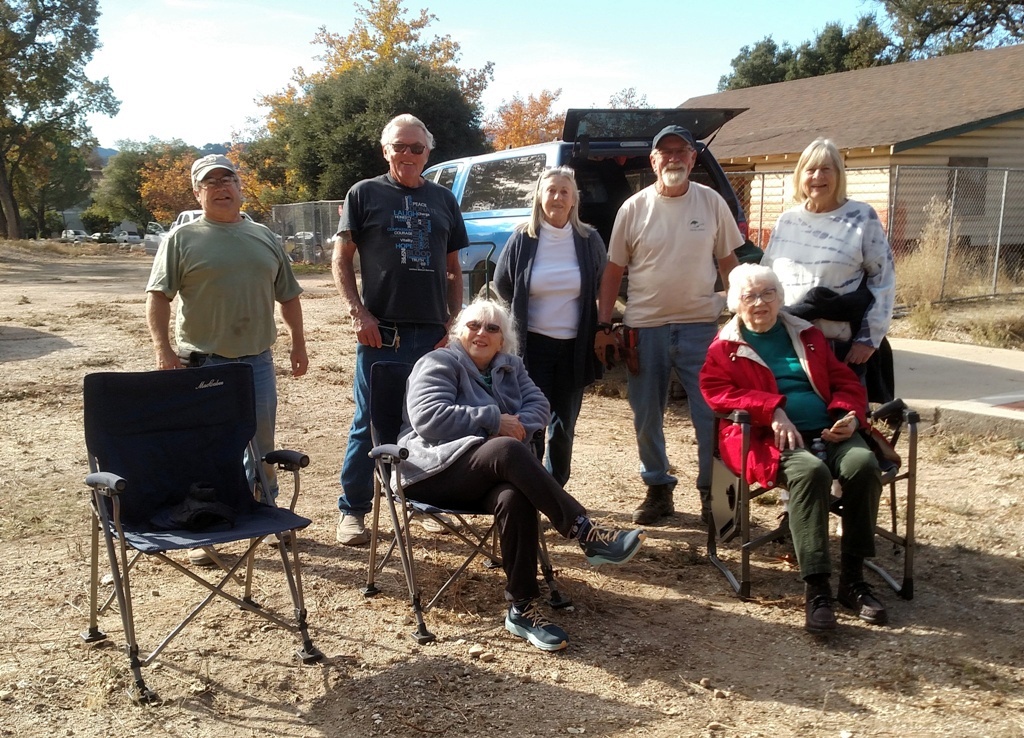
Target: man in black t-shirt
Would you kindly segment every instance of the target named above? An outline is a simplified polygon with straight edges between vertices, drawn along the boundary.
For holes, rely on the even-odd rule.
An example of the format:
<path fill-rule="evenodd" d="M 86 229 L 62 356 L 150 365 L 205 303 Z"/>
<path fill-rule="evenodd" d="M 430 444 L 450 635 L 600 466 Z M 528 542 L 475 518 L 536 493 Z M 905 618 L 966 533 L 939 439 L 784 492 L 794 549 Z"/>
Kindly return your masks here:
<path fill-rule="evenodd" d="M 339 517 L 336 539 L 344 545 L 363 545 L 369 540 L 363 522 L 373 503 L 373 461 L 367 456 L 371 446 L 369 426 L 369 376 L 372 363 L 386 360 L 413 363 L 425 353 L 446 343 L 448 324 L 462 306 L 462 277 L 457 252 L 469 244 L 458 203 L 450 191 L 421 177 L 435 140 L 422 122 L 410 114 L 402 114 L 390 121 L 382 132 L 381 145 L 390 170 L 385 175 L 355 183 L 346 196 L 334 248 L 332 267 L 335 283 L 351 317 L 358 345 L 353 390 L 355 409 L 340 477 Z M 361 293 L 357 285 L 353 260 L 357 252 L 360 259 Z"/>

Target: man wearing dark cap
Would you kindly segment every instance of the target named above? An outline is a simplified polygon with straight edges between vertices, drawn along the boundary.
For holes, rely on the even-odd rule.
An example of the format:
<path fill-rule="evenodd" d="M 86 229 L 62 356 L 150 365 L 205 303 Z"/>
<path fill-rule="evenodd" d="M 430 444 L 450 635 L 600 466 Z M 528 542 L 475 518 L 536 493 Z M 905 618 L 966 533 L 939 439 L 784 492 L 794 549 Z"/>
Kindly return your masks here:
<path fill-rule="evenodd" d="M 639 364 L 638 374 L 628 374 L 628 395 L 633 414 L 643 482 L 647 485 L 647 496 L 631 517 L 634 523 L 649 526 L 674 513 L 673 490 L 678 480 L 671 473 L 665 442 L 663 418 L 666 410 L 671 373 L 674 368 L 687 394 L 691 418 L 697 435 L 699 466 L 696 484 L 702 500 L 702 515 L 710 506 L 713 417 L 700 392 L 697 378 L 725 303 L 724 294 L 714 291 L 718 273 L 727 287 L 729 273 L 738 261 L 732 252 L 744 242 L 725 200 L 712 189 L 688 179 L 697 159 L 696 142 L 688 129 L 673 125 L 663 129 L 654 137 L 650 159 L 657 181 L 627 200 L 618 211 L 609 243 L 608 261 L 598 296 L 599 329 L 595 347 L 601 357 L 612 339 L 610 322 L 624 271 L 630 268 L 624 321 L 636 345 Z"/>
<path fill-rule="evenodd" d="M 226 156 L 210 154 L 195 161 L 191 169 L 192 190 L 203 211 L 202 217 L 173 229 L 158 249 L 147 288 L 147 319 L 159 369 L 175 369 L 206 364 L 245 362 L 253 367 L 256 397 L 257 445 L 261 452 L 273 451 L 277 401 L 272 345 L 276 341 L 275 303 L 281 304 L 281 315 L 291 339 L 290 363 L 292 376 L 305 375 L 308 363 L 299 295 L 302 291 L 292 272 L 288 258 L 272 231 L 241 216 L 241 185 L 234 165 Z M 169 332 L 171 301 L 178 296 L 174 347 Z M 270 489 L 263 492 L 276 498 L 277 486 L 273 467 L 265 466 Z M 209 564 L 210 558 L 199 550 L 189 553 L 193 563 Z M 248 457 L 245 463 L 251 479 L 255 476 L 255 465 Z"/>

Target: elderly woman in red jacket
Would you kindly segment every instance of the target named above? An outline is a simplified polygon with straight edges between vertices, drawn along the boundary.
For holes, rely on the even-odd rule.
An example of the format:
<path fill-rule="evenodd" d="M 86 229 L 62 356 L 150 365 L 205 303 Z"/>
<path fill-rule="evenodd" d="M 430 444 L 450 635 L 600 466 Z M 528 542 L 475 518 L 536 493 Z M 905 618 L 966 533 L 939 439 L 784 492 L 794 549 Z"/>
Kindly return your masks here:
<path fill-rule="evenodd" d="M 770 267 L 742 264 L 730 273 L 728 307 L 736 314 L 710 346 L 700 377 L 701 391 L 714 412 L 748 411 L 751 419 L 751 443 L 747 461 L 748 481 L 768 487 L 783 486 L 789 490 L 789 524 L 800 572 L 806 586 L 805 628 L 811 632 L 834 631 L 828 533 L 829 499 L 833 476 L 838 479 L 843 491 L 843 525 L 838 602 L 856 611 L 861 619 L 873 624 L 886 623 L 886 609 L 863 579 L 863 559 L 874 556 L 874 528 L 881 488 L 880 470 L 874 455 L 856 429 L 866 424 L 867 397 L 855 373 L 834 355 L 821 331 L 806 321 L 779 310 L 784 303 L 783 287 Z M 719 440 L 723 463 L 738 470 L 741 439 L 739 427 L 723 423 Z M 824 460 L 809 451 L 813 439 L 820 437 L 825 443 Z"/>

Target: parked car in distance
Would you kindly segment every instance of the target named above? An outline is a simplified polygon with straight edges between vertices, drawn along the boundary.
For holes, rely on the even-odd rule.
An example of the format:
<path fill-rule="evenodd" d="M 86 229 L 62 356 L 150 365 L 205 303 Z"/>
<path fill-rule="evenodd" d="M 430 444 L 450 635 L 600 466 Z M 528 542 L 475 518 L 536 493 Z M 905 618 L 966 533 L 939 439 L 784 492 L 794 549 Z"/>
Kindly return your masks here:
<path fill-rule="evenodd" d="M 167 231 L 160 223 L 154 222 L 150 222 L 147 226 L 146 233 L 143 239 L 144 252 L 151 255 L 155 255 L 160 245 L 167 235 Z"/>
<path fill-rule="evenodd" d="M 321 241 L 320 235 L 313 232 L 301 231 L 285 238 L 284 247 L 292 261 L 303 261 L 309 263 L 321 263 L 325 257 L 324 247 Z"/>
<path fill-rule="evenodd" d="M 92 241 L 99 243 L 115 243 L 116 241 L 115 237 L 110 233 L 103 233 L 97 232 L 90 235 Z"/>
<path fill-rule="evenodd" d="M 65 241 L 71 241 L 77 243 L 90 240 L 90 236 L 83 230 L 77 230 L 70 229 L 62 231 L 60 240 Z"/>
<path fill-rule="evenodd" d="M 653 138 L 663 127 L 673 124 L 687 127 L 697 140 L 697 160 L 690 179 L 715 189 L 724 198 L 745 238 L 748 232 L 745 212 L 726 175 L 704 142 L 744 109 L 569 109 L 566 114 L 561 140 L 438 163 L 425 170 L 422 176 L 452 190 L 458 201 L 465 220 L 470 245 L 458 253 L 466 280 L 465 295 L 468 302 L 492 277 L 497 258 L 515 227 L 529 219 L 535 185 L 542 170 L 564 164 L 574 169 L 580 194 L 579 213 L 581 220 L 595 227 L 607 244 L 618 209 L 625 200 L 656 180 L 649 161 Z"/>
<path fill-rule="evenodd" d="M 120 244 L 126 244 L 128 245 L 141 243 L 142 239 L 138 232 L 133 230 L 121 230 L 114 234 L 116 242 Z"/>

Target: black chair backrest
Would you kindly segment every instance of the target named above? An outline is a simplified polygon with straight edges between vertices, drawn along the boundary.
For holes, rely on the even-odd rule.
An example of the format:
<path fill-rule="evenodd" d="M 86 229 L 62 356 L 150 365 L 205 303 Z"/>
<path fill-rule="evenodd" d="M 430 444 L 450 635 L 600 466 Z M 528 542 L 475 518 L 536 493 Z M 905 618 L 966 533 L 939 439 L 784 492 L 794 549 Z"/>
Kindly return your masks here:
<path fill-rule="evenodd" d="M 129 485 L 122 497 L 122 519 L 142 530 L 157 511 L 183 501 L 192 485 L 201 481 L 215 488 L 217 500 L 242 513 L 256 504 L 244 473 L 243 453 L 256 428 L 253 370 L 248 364 L 237 363 L 190 369 L 142 372 L 96 373 L 84 377 L 84 413 L 86 445 L 96 470 L 111 472 L 125 479 Z"/>
<path fill-rule="evenodd" d="M 407 381 L 413 366 L 406 363 L 385 361 L 374 363 L 371 368 L 370 387 L 370 408 L 371 436 L 373 445 L 392 444 L 397 442 L 403 421 L 404 401 Z"/>

